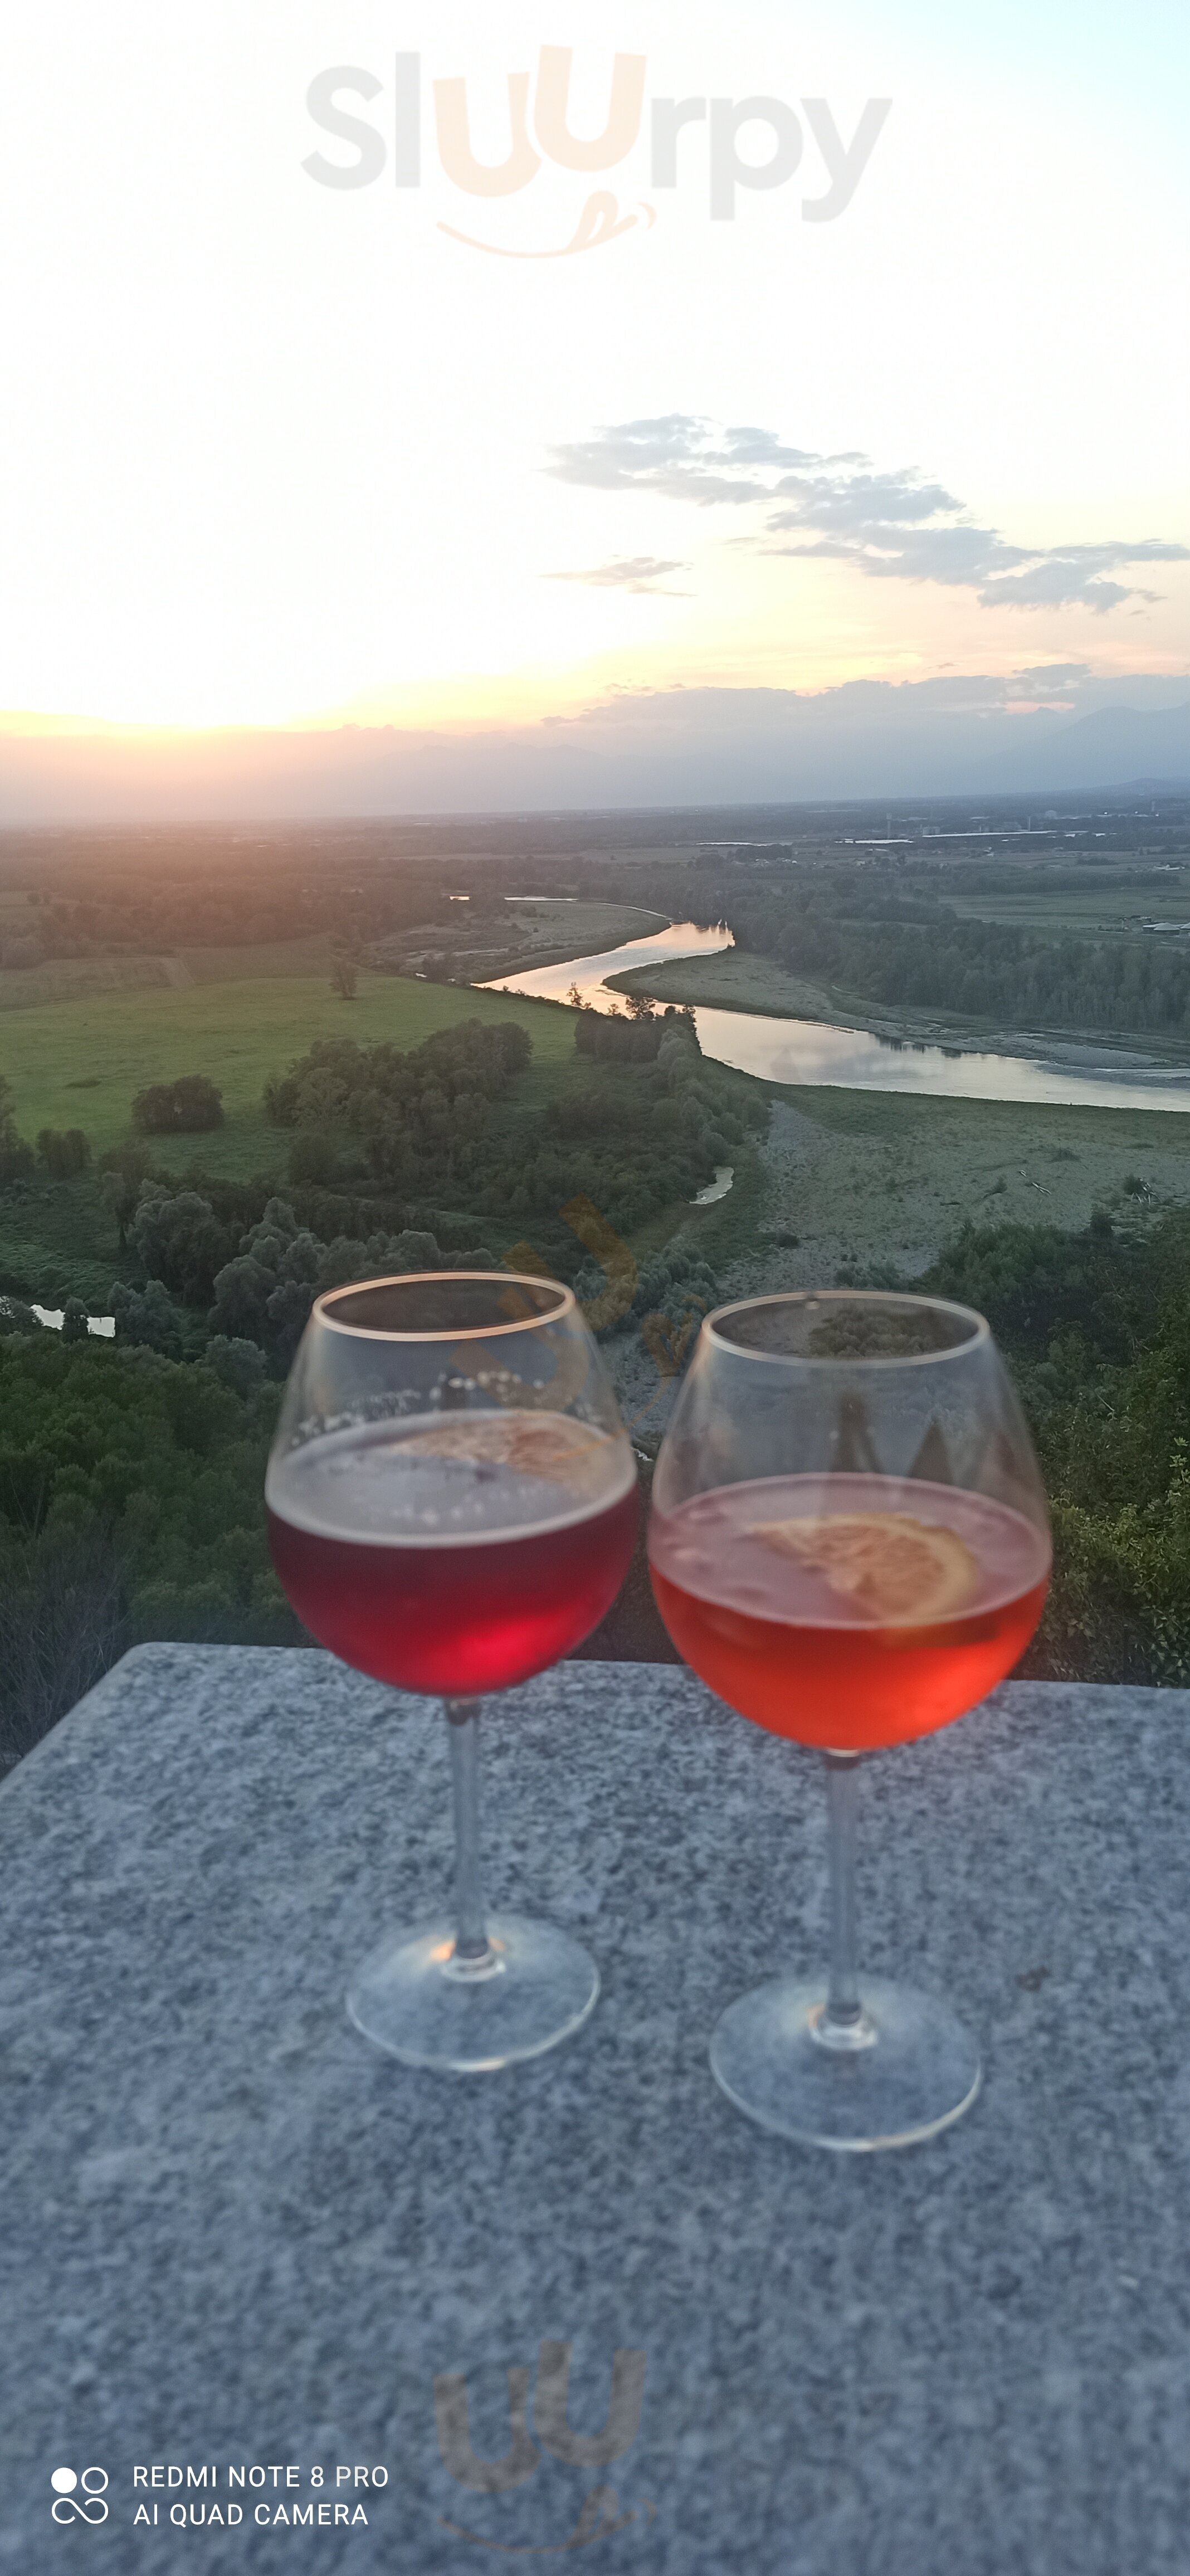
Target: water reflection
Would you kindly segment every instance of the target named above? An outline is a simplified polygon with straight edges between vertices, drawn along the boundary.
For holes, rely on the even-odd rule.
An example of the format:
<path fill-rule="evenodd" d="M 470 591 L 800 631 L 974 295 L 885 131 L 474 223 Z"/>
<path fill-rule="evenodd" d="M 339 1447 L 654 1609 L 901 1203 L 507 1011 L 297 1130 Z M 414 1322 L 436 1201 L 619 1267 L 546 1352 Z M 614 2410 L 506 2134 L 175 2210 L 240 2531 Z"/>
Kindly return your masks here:
<path fill-rule="evenodd" d="M 700 1042 L 706 1056 L 772 1082 L 1040 1104 L 1190 1111 L 1190 1071 L 1129 1060 L 1126 1069 L 1094 1044 L 1059 1045 L 1057 1052 L 1033 1058 L 966 1052 L 951 1045 L 887 1037 L 812 1020 L 796 1020 L 701 1006 L 694 1011 Z M 715 954 L 734 944 L 726 928 L 702 929 L 687 922 L 606 952 L 504 978 L 488 988 L 565 1001 L 576 984 L 581 1001 L 602 1011 L 612 1008 L 618 998 L 605 987 L 608 975 L 681 957 Z"/>
<path fill-rule="evenodd" d="M 606 976 L 687 956 L 719 953 L 735 944 L 727 927 L 703 928 L 687 923 L 669 925 L 666 929 L 599 954 L 574 959 L 496 980 L 485 989 L 512 991 L 529 996 L 558 1000 L 568 1000 L 572 985 L 577 984 L 580 998 L 585 1005 L 606 1011 L 624 1000 L 604 988 Z"/>
<path fill-rule="evenodd" d="M 701 1008 L 695 1013 L 700 1042 L 708 1055 L 744 1071 L 775 1082 L 1051 1105 L 1190 1110 L 1190 1071 L 1180 1074 L 1158 1065 L 1116 1076 L 1046 1058 L 1031 1059 L 958 1051 L 938 1045 L 900 1042 L 816 1022 L 783 1020 Z"/>

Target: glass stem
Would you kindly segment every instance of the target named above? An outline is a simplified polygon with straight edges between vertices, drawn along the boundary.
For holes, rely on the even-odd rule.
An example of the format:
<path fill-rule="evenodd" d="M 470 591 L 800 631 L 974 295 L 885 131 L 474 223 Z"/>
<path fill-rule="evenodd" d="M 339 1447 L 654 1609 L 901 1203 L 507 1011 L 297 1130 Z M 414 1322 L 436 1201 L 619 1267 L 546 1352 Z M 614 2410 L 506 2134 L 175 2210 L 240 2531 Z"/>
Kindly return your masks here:
<path fill-rule="evenodd" d="M 455 1907 L 456 1929 L 453 1960 L 459 1967 L 481 1969 L 493 1961 L 486 1930 L 481 1867 L 478 1760 L 478 1720 L 481 1703 L 476 1699 L 454 1699 L 443 1702 L 449 1730 L 455 1833 Z"/>
<path fill-rule="evenodd" d="M 866 2045 L 871 2033 L 860 2003 L 858 1987 L 856 1902 L 856 1830 L 860 1755 L 828 1751 L 825 1756 L 828 1791 L 828 1856 L 830 1903 L 830 1953 L 828 1995 L 817 2024 L 817 2035 L 824 2045 L 843 2048 Z"/>

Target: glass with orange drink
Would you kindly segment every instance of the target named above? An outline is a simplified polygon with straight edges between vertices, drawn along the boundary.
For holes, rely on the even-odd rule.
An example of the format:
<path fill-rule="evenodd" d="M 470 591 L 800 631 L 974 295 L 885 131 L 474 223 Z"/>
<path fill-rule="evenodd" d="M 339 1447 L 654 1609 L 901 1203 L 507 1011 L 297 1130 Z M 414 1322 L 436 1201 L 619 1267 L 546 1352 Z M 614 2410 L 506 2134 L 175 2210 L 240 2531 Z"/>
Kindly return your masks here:
<path fill-rule="evenodd" d="M 859 1756 L 939 1729 L 977 1704 L 1016 1664 L 1042 1616 L 1051 1566 L 1045 1497 L 1028 1433 L 984 1319 L 940 1300 L 841 1290 L 749 1300 L 708 1317 L 656 1469 L 648 1551 L 660 1615 L 684 1658 L 723 1700 L 764 1728 L 825 1751 L 828 1766 L 832 1944 L 826 1980 L 775 1979 L 729 2008 L 713 2036 L 712 2067 L 725 2092 L 764 2127 L 803 2140 L 851 2150 L 911 2142 L 945 2127 L 974 2100 L 981 2076 L 976 2045 L 943 2004 L 882 1979 L 857 1982 L 853 1851 Z"/>

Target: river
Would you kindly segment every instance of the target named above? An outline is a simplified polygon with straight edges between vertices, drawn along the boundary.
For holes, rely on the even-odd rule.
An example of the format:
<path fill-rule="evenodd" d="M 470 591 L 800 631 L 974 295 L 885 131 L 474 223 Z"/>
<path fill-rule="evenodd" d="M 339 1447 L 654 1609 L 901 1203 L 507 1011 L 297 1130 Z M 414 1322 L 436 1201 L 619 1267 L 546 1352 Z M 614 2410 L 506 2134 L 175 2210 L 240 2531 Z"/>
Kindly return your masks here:
<path fill-rule="evenodd" d="M 1052 1105 L 1190 1111 L 1190 1071 L 1129 1058 L 1115 1070 L 1110 1051 L 1070 1043 L 1063 1053 L 1026 1057 L 951 1049 L 938 1044 L 891 1040 L 861 1029 L 845 1029 L 823 1021 L 774 1017 L 698 1005 L 694 1014 L 701 1046 L 706 1056 L 772 1082 Z M 565 1001 L 576 984 L 583 1003 L 606 1012 L 618 998 L 605 987 L 609 975 L 684 957 L 718 953 L 731 944 L 729 933 L 684 923 L 604 952 L 498 979 L 485 988 Z"/>

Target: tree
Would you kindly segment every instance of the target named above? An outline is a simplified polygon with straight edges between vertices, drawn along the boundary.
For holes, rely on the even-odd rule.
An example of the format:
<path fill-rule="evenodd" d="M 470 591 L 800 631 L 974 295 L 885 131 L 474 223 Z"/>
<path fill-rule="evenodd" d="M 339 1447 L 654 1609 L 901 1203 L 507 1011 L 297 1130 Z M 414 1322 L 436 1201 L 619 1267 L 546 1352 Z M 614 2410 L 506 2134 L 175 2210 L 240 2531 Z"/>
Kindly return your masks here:
<path fill-rule="evenodd" d="M 33 1149 L 17 1135 L 15 1120 L 15 1108 L 10 1084 L 4 1077 L 0 1077 L 0 1185 L 23 1176 L 32 1170 L 34 1162 Z"/>
<path fill-rule="evenodd" d="M 152 1170 L 152 1158 L 147 1147 L 136 1140 L 108 1150 L 100 1159 L 103 1194 L 115 1218 L 119 1248 L 124 1249 L 129 1226 L 135 1213 L 142 1186 Z"/>
<path fill-rule="evenodd" d="M 129 1240 L 148 1278 L 160 1280 L 187 1304 L 200 1306 L 210 1298 L 216 1276 L 228 1259 L 234 1238 L 215 1216 L 210 1202 L 193 1190 L 174 1193 L 145 1184 L 129 1228 Z"/>
<path fill-rule="evenodd" d="M 60 1180 L 74 1177 L 88 1168 L 91 1160 L 91 1145 L 85 1133 L 77 1128 L 59 1132 L 47 1127 L 39 1131 L 36 1144 L 37 1161 L 51 1178 Z"/>
<path fill-rule="evenodd" d="M 218 1273 L 214 1283 L 214 1304 L 208 1321 L 216 1330 L 215 1338 L 237 1341 L 247 1339 L 264 1346 L 269 1338 L 268 1303 L 277 1283 L 276 1271 L 250 1254 L 241 1254 L 225 1265 Z"/>
<path fill-rule="evenodd" d="M 265 1381 L 266 1367 L 265 1354 L 255 1342 L 216 1334 L 210 1338 L 202 1355 L 202 1364 L 244 1401 L 258 1394 Z"/>
<path fill-rule="evenodd" d="M 62 1337 L 63 1344 L 85 1342 L 89 1336 L 89 1324 L 86 1304 L 75 1295 L 67 1299 L 63 1312 Z"/>
<path fill-rule="evenodd" d="M 572 981 L 566 996 L 566 1001 L 568 1005 L 576 1009 L 584 1008 L 581 991 L 576 981 Z"/>
<path fill-rule="evenodd" d="M 182 1342 L 180 1317 L 172 1299 L 159 1279 L 150 1279 L 141 1292 L 120 1281 L 115 1282 L 110 1293 L 110 1304 L 114 1316 L 117 1343 L 146 1347 L 173 1358 L 180 1357 Z"/>
<path fill-rule="evenodd" d="M 332 988 L 343 1000 L 350 1001 L 356 999 L 358 987 L 358 966 L 350 951 L 344 947 L 336 947 L 332 954 L 331 981 Z"/>
<path fill-rule="evenodd" d="M 191 1074 L 169 1083 L 147 1086 L 135 1095 L 132 1105 L 133 1124 L 144 1133 L 175 1133 L 208 1132 L 223 1125 L 222 1091 L 207 1077 Z"/>

